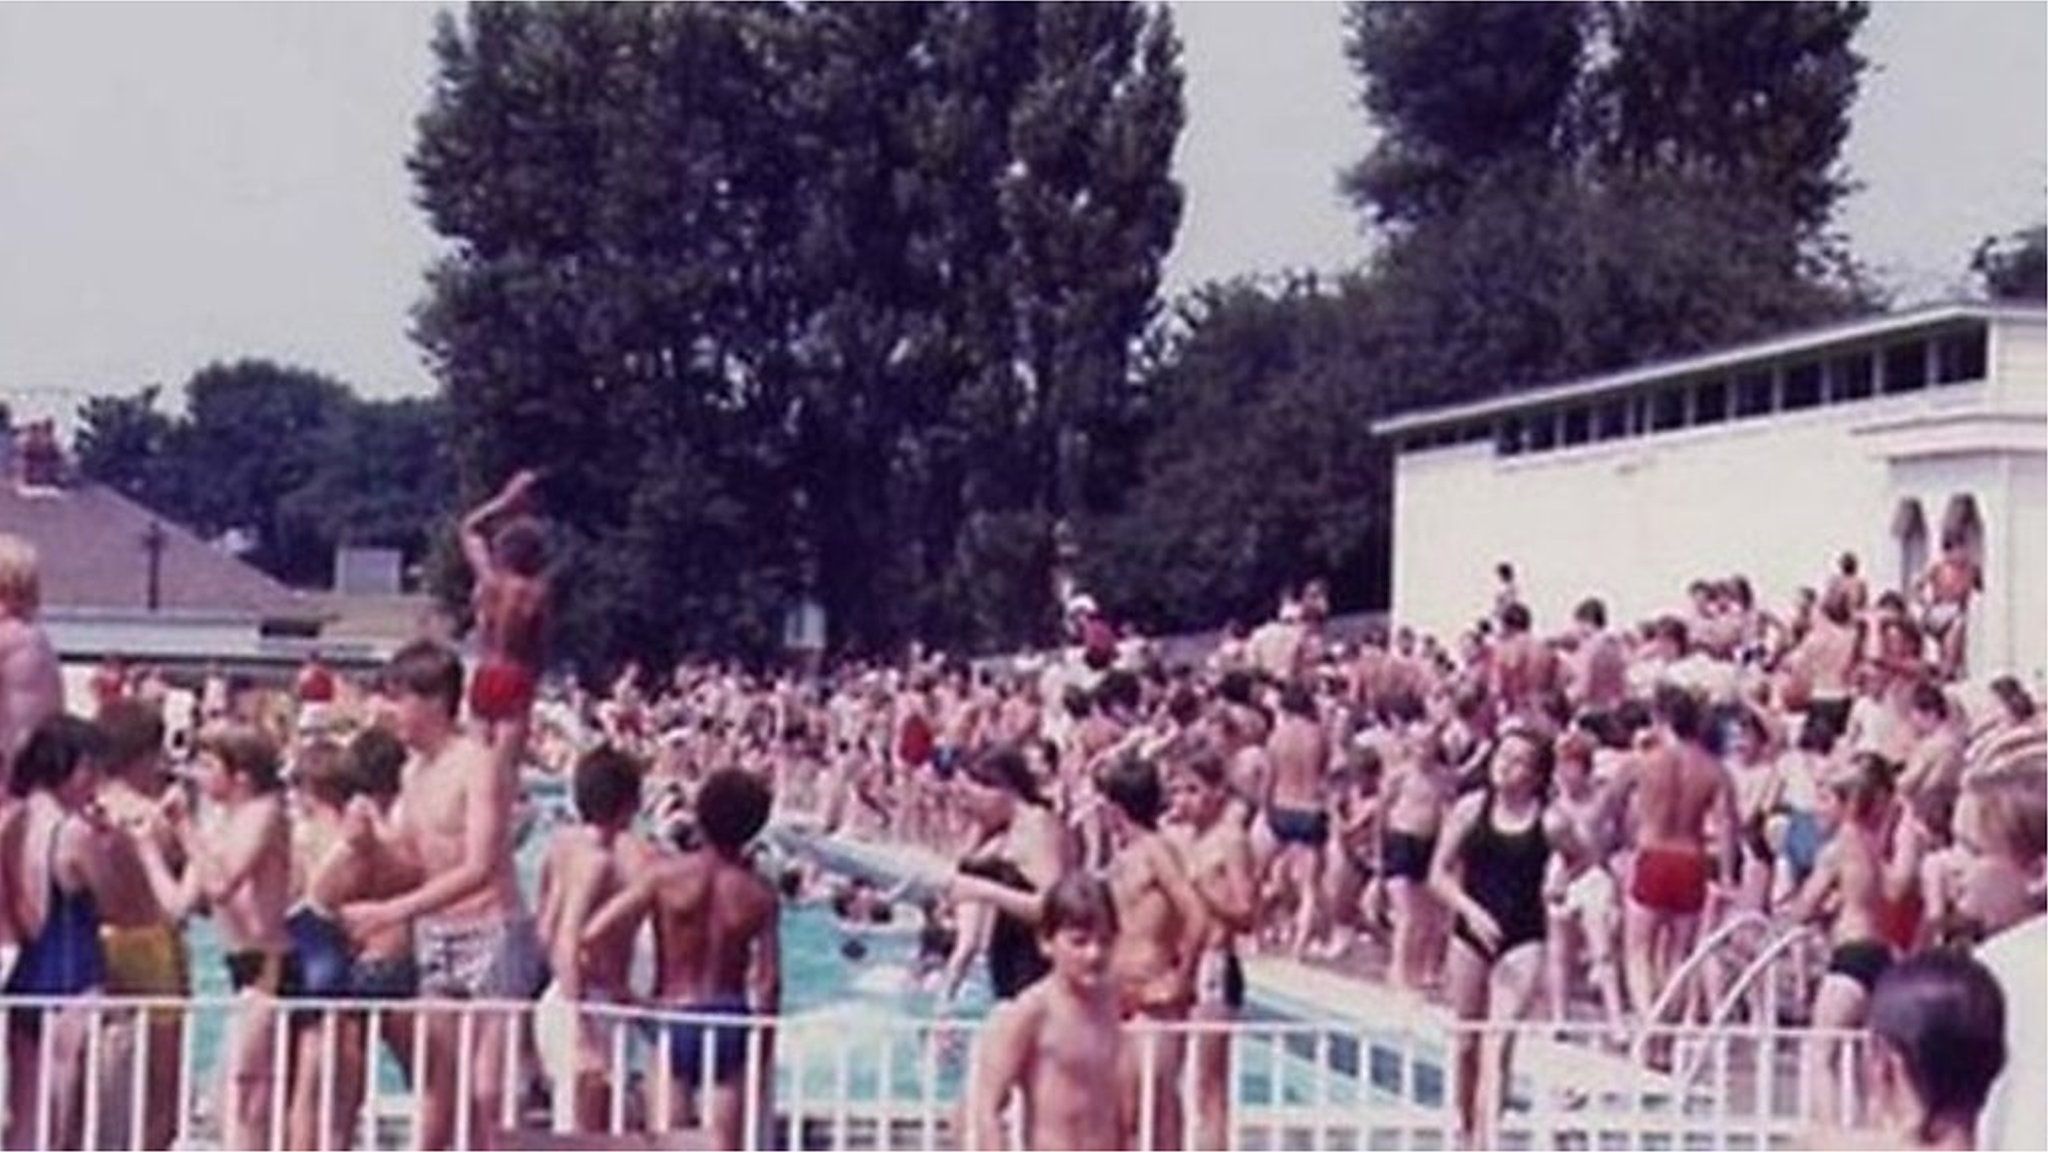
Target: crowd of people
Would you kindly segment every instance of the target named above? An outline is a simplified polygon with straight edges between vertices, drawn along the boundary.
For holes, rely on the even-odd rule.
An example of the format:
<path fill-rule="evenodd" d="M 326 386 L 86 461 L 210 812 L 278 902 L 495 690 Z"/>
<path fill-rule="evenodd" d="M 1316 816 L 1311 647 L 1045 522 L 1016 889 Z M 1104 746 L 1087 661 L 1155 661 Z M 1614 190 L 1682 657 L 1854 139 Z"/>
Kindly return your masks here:
<path fill-rule="evenodd" d="M 1885 1125 L 1887 1146 L 1942 1145 L 1972 1131 L 2003 1060 L 2004 999 L 1969 949 L 2032 922 L 2048 907 L 2048 731 L 2031 687 L 2008 675 L 1965 683 L 1967 603 L 1980 584 L 1959 548 L 1907 592 L 1872 593 L 1849 555 L 1781 615 L 1765 611 L 1742 576 L 1695 581 L 1681 610 L 1623 626 L 1597 597 L 1540 626 L 1504 563 L 1490 612 L 1456 638 L 1392 627 L 1344 644 L 1328 635 L 1325 590 L 1313 582 L 1199 663 L 1174 665 L 1077 597 L 1067 650 L 979 664 L 922 654 L 802 676 L 691 662 L 658 679 L 629 664 L 604 693 L 541 685 L 550 591 L 526 473 L 464 521 L 463 549 L 475 573 L 481 664 L 471 676 L 446 644 L 422 640 L 361 682 L 309 665 L 283 715 L 212 699 L 189 750 L 166 741 L 161 692 L 97 689 L 92 722 L 65 715 L 54 655 L 38 629 L 33 553 L 0 536 L 0 738 L 10 798 L 0 816 L 0 926 L 9 1010 L 7 1147 L 22 1147 L 48 1096 L 62 1148 L 83 1122 L 79 1018 L 51 998 L 185 995 L 192 988 L 182 922 L 212 916 L 240 1007 L 226 1052 L 221 1117 L 229 1146 L 264 1147 L 282 1108 L 288 1147 L 351 1146 L 372 1042 L 360 1011 L 342 1016 L 340 1040 L 275 1022 L 296 997 L 405 1004 L 539 1002 L 531 1038 L 520 1015 L 380 1014 L 380 1034 L 423 1100 L 422 1147 L 485 1139 L 507 1113 L 505 1060 L 539 1047 L 558 1128 L 597 1132 L 608 1118 L 613 1025 L 580 1005 L 657 1005 L 693 1014 L 667 1045 L 678 1080 L 717 1088 L 647 1127 L 707 1124 L 716 1147 L 739 1147 L 743 1080 L 765 1067 L 759 1022 L 779 1009 L 778 903 L 802 878 L 749 852 L 774 810 L 817 833 L 919 847 L 958 866 L 926 877 L 936 990 L 951 1000 L 980 965 L 997 1004 L 983 1032 L 961 1136 L 976 1148 L 1005 1146 L 1005 1105 L 1019 1092 L 1027 1147 L 1228 1146 L 1228 1032 L 1246 1002 L 1245 957 L 1279 955 L 1440 999 L 1460 1021 L 1589 1023 L 1629 1058 L 1672 1065 L 1653 1027 L 1764 1005 L 1731 982 L 1769 932 L 1745 938 L 1677 981 L 1698 939 L 1740 916 L 1819 929 L 1827 963 L 1791 1022 L 1875 1037 L 1868 1109 L 1840 1114 L 1816 1091 L 1816 1123 Z M 1484 1146 L 1505 1099 L 1510 1043 L 1473 1030 L 1454 1045 L 1460 1137 Z M 579 819 L 549 833 L 538 891 L 522 891 L 512 863 L 525 779 L 539 772 L 567 780 Z M 139 1012 L 151 1060 L 176 1060 L 179 1015 Z M 176 1101 L 147 1109 L 144 1147 L 168 1147 Z M 635 987 L 633 949 L 644 924 L 655 942 L 652 983 Z M 461 1043 L 475 1063 L 466 1098 L 450 1079 Z M 314 1099 L 325 1059 L 341 1106 Z M 1813 1083 L 1841 1066 L 1816 1048 Z"/>

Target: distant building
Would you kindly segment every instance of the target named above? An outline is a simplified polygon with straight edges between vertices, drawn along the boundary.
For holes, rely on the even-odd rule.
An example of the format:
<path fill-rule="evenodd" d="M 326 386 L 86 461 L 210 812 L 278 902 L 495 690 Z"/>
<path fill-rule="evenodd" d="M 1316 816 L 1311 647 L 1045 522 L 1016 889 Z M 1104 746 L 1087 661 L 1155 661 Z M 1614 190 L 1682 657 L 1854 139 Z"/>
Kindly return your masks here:
<path fill-rule="evenodd" d="M 47 424 L 0 429 L 0 456 L 10 464 L 0 483 L 0 530 L 27 539 L 40 552 L 44 624 L 66 663 L 93 662 L 108 654 L 155 664 L 290 665 L 319 637 L 328 615 L 318 602 L 288 588 L 113 489 L 71 476 Z"/>
<path fill-rule="evenodd" d="M 1696 578 L 1747 575 L 1767 607 L 1782 609 L 1799 586 L 1820 586 L 1842 550 L 1856 552 L 1873 589 L 1909 587 L 1947 532 L 1963 534 L 1978 556 L 1987 584 L 1969 619 L 1971 674 L 2010 671 L 2040 683 L 2048 657 L 2048 313 L 2032 308 L 1952 304 L 1860 320 L 1510 396 L 1398 416 L 1374 428 L 1397 444 L 1393 549 L 1393 617 L 1448 638 L 1488 611 L 1495 563 L 1509 560 L 1541 629 L 1562 626 L 1579 597 L 1601 595 L 1620 625 L 1683 604 L 1686 585 Z"/>

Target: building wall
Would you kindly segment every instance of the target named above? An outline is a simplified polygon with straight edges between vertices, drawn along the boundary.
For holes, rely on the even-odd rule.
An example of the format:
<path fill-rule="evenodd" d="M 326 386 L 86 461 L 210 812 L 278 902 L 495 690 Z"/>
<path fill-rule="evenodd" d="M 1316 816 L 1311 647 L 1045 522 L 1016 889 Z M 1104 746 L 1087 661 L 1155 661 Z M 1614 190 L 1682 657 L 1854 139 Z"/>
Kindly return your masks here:
<path fill-rule="evenodd" d="M 1952 492 L 1973 491 L 1989 522 L 2002 498 L 2003 459 L 1938 454 L 1917 460 L 1904 476 L 1884 445 L 1855 433 L 1859 427 L 1982 408 L 1991 386 L 1971 384 L 1524 456 L 1500 457 L 1485 443 L 1403 454 L 1398 465 L 1395 499 L 1394 612 L 1396 619 L 1449 637 L 1488 610 L 1495 562 L 1511 560 L 1540 629 L 1560 627 L 1579 598 L 1597 594 L 1608 602 L 1611 621 L 1624 624 L 1684 605 L 1684 586 L 1694 578 L 1745 574 L 1768 607 L 1787 605 L 1798 586 L 1822 583 L 1842 550 L 1856 551 L 1874 588 L 1896 587 L 1903 573 L 1891 521 L 1901 494 L 1919 495 L 1932 533 Z M 2029 562 L 2008 540 L 1987 542 L 2022 568 Z M 2037 588 L 2017 597 L 2038 613 L 2042 592 Z M 2004 534 L 1987 522 L 1987 536 Z"/>
<path fill-rule="evenodd" d="M 1990 595 L 2010 602 L 2012 611 L 2009 629 L 2011 670 L 2029 679 L 2037 691 L 2048 685 L 2048 457 L 2010 457 L 2010 502 L 2006 538 L 2012 546 L 2011 563 L 2003 574 L 2008 583 L 2006 590 L 1988 589 Z M 1996 578 L 2001 574 L 1993 573 L 1986 580 Z"/>

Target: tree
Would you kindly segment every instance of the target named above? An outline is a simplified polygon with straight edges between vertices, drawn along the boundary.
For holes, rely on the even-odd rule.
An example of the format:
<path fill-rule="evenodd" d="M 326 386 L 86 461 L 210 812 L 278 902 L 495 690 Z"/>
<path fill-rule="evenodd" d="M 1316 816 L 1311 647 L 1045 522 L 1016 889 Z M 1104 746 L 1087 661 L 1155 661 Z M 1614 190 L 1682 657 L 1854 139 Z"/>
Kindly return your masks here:
<path fill-rule="evenodd" d="M 824 599 L 840 647 L 880 650 L 912 635 L 969 646 L 1017 639 L 1046 580 L 1013 573 L 1020 562 L 1044 571 L 1054 510 L 1091 497 L 1088 477 L 1115 475 L 1132 365 L 1179 212 L 1168 164 L 1181 119 L 1177 50 L 1166 14 L 1137 5 L 891 6 L 476 7 L 437 33 L 438 81 L 411 162 L 431 223 L 453 244 L 432 273 L 417 329 L 450 404 L 463 489 L 476 495 L 517 465 L 549 465 L 548 501 L 564 513 L 573 570 L 567 633 L 585 667 L 626 654 L 659 661 L 684 649 L 766 654 L 784 606 L 806 589 Z M 1044 482 L 1067 459 L 1078 487 Z"/>
<path fill-rule="evenodd" d="M 1399 228 L 1458 211 L 1466 191 L 1493 172 L 1522 170 L 1545 174 L 1575 162 L 1573 126 L 1592 9 L 1587 4 L 1562 2 L 1493 2 L 1456 4 L 1353 0 L 1347 5 L 1345 51 L 1362 81 L 1361 104 L 1380 132 L 1365 158 L 1343 174 L 1341 185 L 1348 198 L 1377 224 Z"/>
<path fill-rule="evenodd" d="M 174 420 L 156 408 L 161 389 L 151 385 L 131 395 L 102 395 L 89 397 L 78 409 L 73 452 L 81 473 L 149 506 L 166 508 L 185 499 L 178 475 L 165 459 L 175 427 Z"/>
<path fill-rule="evenodd" d="M 1994 300 L 2048 302 L 2048 226 L 2038 224 L 2002 237 L 1986 237 L 1973 252 L 1970 267 L 1981 278 L 1987 295 Z"/>

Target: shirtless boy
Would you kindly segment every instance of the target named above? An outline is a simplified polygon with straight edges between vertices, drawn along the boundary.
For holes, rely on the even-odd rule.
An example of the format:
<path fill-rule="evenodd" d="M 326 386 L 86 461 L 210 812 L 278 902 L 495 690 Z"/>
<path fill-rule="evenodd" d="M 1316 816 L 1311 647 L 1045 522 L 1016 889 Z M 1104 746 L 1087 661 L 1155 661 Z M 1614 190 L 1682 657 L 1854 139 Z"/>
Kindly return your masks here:
<path fill-rule="evenodd" d="M 1450 799 L 1450 789 L 1437 759 L 1438 744 L 1425 725 L 1423 701 L 1408 691 L 1391 699 L 1386 713 L 1393 728 L 1388 769 L 1384 787 L 1381 872 L 1391 908 L 1393 939 L 1389 968 L 1391 982 L 1398 988 L 1421 988 L 1427 973 L 1438 966 L 1441 954 L 1432 946 L 1440 934 L 1438 928 L 1441 915 L 1428 883 L 1440 825 Z"/>
<path fill-rule="evenodd" d="M 758 1076 L 759 1115 L 771 1115 L 772 1035 L 760 1021 L 777 1014 L 781 1002 L 777 891 L 747 861 L 746 848 L 768 821 L 773 798 L 762 779 L 738 769 L 722 769 L 709 776 L 696 797 L 703 847 L 648 863 L 590 922 L 583 934 L 584 946 L 603 948 L 609 940 L 628 939 L 642 916 L 652 915 L 656 945 L 655 1000 L 692 1018 L 676 1024 L 665 1038 L 669 1068 L 688 1093 L 707 1081 L 710 1148 L 744 1148 L 746 1074 Z"/>
<path fill-rule="evenodd" d="M 1686 688 L 1664 683 L 1656 688 L 1653 700 L 1654 731 L 1641 739 L 1635 756 L 1616 783 L 1617 797 L 1626 796 L 1636 843 L 1623 922 L 1625 979 L 1636 1012 L 1646 1014 L 1665 992 L 1665 981 L 1689 951 L 1716 872 L 1731 882 L 1739 875 L 1735 795 L 1728 771 L 1703 747 L 1705 721 L 1701 702 Z M 1709 827 L 1718 834 L 1714 852 L 1709 850 Z M 1663 1021 L 1646 1020 L 1653 1029 Z"/>
<path fill-rule="evenodd" d="M 512 833 L 517 761 L 524 742 L 525 712 L 509 714 L 489 749 L 458 731 L 456 717 L 462 694 L 462 668 L 453 650 L 424 639 L 401 648 L 386 668 L 398 735 L 412 755 L 388 826 L 377 829 L 375 844 L 358 839 L 357 849 L 387 851 L 425 878 L 419 886 L 399 896 L 359 901 L 342 908 L 343 925 L 352 939 L 365 940 L 411 924 L 422 998 L 480 1001 L 529 1000 L 536 994 L 541 965 L 540 943 L 517 881 Z M 458 1129 L 454 1078 L 462 1029 L 456 1012 L 439 1010 L 425 1019 L 425 1064 L 421 1083 L 422 1144 L 430 1148 L 447 1147 Z M 473 1095 L 466 1117 L 468 1142 L 481 1140 L 502 1115 L 506 1018 L 485 1011 L 472 1018 Z"/>
<path fill-rule="evenodd" d="M 1317 717 L 1315 700 L 1305 685 L 1290 682 L 1279 693 L 1280 714 L 1267 744 L 1271 773 L 1265 812 L 1267 826 L 1279 849 L 1268 870 L 1277 871 L 1295 891 L 1299 900 L 1289 940 L 1289 950 L 1296 960 L 1302 958 L 1311 935 L 1322 920 L 1322 855 L 1329 838 L 1329 819 L 1323 781 L 1329 758 L 1329 740 Z"/>
<path fill-rule="evenodd" d="M 1220 754 L 1206 750 L 1196 754 L 1172 776 L 1174 824 L 1168 829 L 1206 910 L 1209 926 L 1198 963 L 1193 1019 L 1216 1022 L 1232 1021 L 1244 1004 L 1245 980 L 1234 941 L 1254 928 L 1256 881 L 1248 837 L 1242 824 L 1231 819 L 1226 762 Z M 1191 1044 L 1195 1076 L 1196 1135 L 1194 1146 L 1205 1150 L 1226 1147 L 1229 1118 L 1228 1066 L 1230 1041 L 1225 1033 L 1195 1035 Z"/>
<path fill-rule="evenodd" d="M 1971 555 L 1966 538 L 1952 534 L 1943 541 L 1942 554 L 1919 579 L 1915 587 L 1923 607 L 1921 618 L 1930 636 L 1938 643 L 1940 673 L 1947 679 L 1958 679 L 1964 672 L 1967 619 L 1971 598 L 1983 588 L 1982 572 Z"/>
<path fill-rule="evenodd" d="M 612 1029 L 582 1016 L 579 1008 L 589 1002 L 623 1004 L 631 998 L 628 976 L 632 953 L 632 925 L 589 941 L 584 936 L 594 915 L 624 886 L 625 877 L 651 861 L 651 850 L 636 851 L 637 843 L 627 832 L 640 807 L 641 768 L 626 754 L 604 745 L 584 755 L 574 768 L 572 790 L 581 823 L 558 828 L 548 842 L 539 879 L 539 932 L 547 946 L 553 981 L 542 1000 L 542 1036 L 543 1058 L 553 1057 L 548 1070 L 555 1086 L 556 1131 L 601 1131 L 605 1126 L 613 1052 Z"/>
<path fill-rule="evenodd" d="M 1831 833 L 1813 872 L 1786 914 L 1795 923 L 1818 919 L 1832 911 L 1829 965 L 1814 996 L 1813 1024 L 1818 1029 L 1845 1030 L 1862 1028 L 1871 992 L 1895 960 L 1883 932 L 1885 893 L 1884 825 L 1891 796 L 1891 766 L 1879 756 L 1861 752 L 1822 787 L 1820 813 L 1822 825 Z M 1820 1090 L 1820 1114 L 1835 1123 L 1847 1119 L 1834 1110 L 1838 1095 L 1830 1070 L 1838 1061 L 1826 1050 L 1837 1045 L 1814 1043 L 1807 1046 L 1808 1082 Z"/>
<path fill-rule="evenodd" d="M 483 657 L 471 687 L 470 706 L 475 718 L 494 727 L 516 721 L 523 732 L 525 718 L 532 704 L 542 663 L 550 594 L 543 572 L 545 561 L 544 541 L 538 524 L 521 513 L 538 483 L 540 474 L 529 470 L 516 473 L 496 496 L 471 511 L 461 525 L 461 545 L 474 579 L 473 602 Z"/>
<path fill-rule="evenodd" d="M 166 812 L 190 865 L 179 880 L 171 881 L 161 853 L 150 838 L 141 842 L 144 859 L 155 876 L 167 910 L 180 918 L 201 904 L 212 909 L 222 934 L 230 983 L 241 1002 L 232 1024 L 225 1066 L 223 1114 L 230 1148 L 273 1147 L 272 1108 L 281 1087 L 273 1082 L 277 1002 L 299 993 L 299 970 L 286 927 L 291 865 L 290 836 L 277 748 L 253 726 L 225 725 L 200 736 L 200 789 L 220 813 L 201 834 L 194 830 L 176 792 Z"/>
<path fill-rule="evenodd" d="M 1115 1080 L 1124 1059 L 1119 993 L 1109 971 L 1109 957 L 1119 934 L 1115 900 L 1104 882 L 1082 874 L 1068 874 L 1045 895 L 1039 921 L 1041 944 L 1052 965 L 1050 975 L 992 1013 L 983 1033 L 970 1090 L 968 1149 L 987 1151 L 1011 1147 L 1001 1115 L 1013 1091 L 1020 1095 L 1023 1150 L 1112 1150 L 1131 1146 L 1120 1111 L 1103 1105 L 1102 1086 Z"/>

